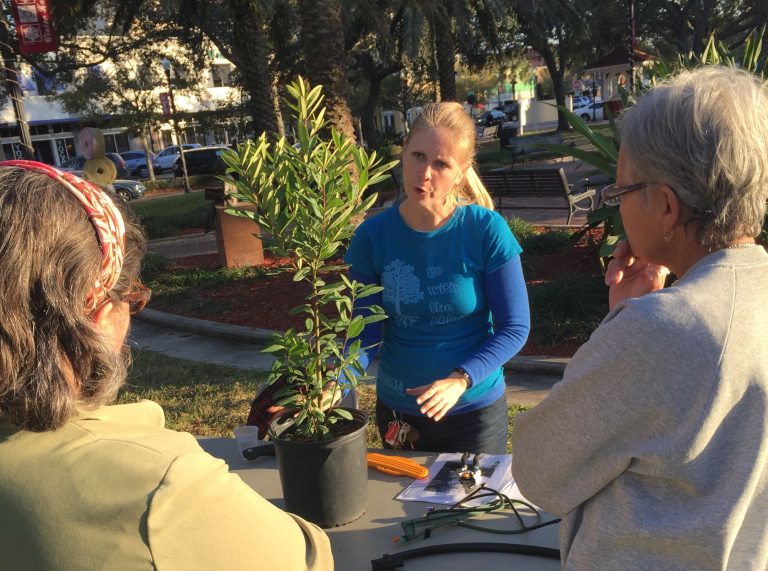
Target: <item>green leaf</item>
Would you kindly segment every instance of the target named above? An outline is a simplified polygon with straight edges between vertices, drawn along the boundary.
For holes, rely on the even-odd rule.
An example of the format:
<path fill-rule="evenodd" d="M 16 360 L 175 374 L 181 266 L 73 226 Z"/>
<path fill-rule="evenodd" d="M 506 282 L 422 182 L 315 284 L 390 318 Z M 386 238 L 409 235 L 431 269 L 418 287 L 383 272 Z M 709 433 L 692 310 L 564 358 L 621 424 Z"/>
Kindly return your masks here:
<path fill-rule="evenodd" d="M 261 350 L 262 353 L 267 353 L 279 351 L 285 349 L 285 346 L 277 344 L 273 344 Z"/>
<path fill-rule="evenodd" d="M 347 336 L 351 338 L 357 337 L 363 330 L 365 326 L 365 323 L 362 316 L 356 316 L 352 321 L 349 326 L 347 330 Z"/>
<path fill-rule="evenodd" d="M 308 267 L 304 267 L 296 271 L 293 277 L 293 281 L 296 282 L 302 281 L 304 279 L 308 276 L 311 270 L 312 269 Z"/>
<path fill-rule="evenodd" d="M 334 415 L 343 418 L 347 420 L 351 420 L 353 419 L 352 414 L 348 411 L 344 409 L 338 408 L 334 408 L 332 411 Z"/>

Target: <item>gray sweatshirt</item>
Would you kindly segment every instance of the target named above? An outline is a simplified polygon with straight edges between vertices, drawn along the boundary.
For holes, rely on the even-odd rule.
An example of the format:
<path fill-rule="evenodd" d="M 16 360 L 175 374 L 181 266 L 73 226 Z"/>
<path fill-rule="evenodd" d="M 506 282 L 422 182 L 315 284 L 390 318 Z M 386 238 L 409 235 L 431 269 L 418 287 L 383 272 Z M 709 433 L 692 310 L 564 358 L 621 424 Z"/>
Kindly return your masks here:
<path fill-rule="evenodd" d="M 768 568 L 768 298 L 768 256 L 762 247 L 721 250 L 702 258 L 673 287 L 618 304 L 572 359 L 561 381 L 541 404 L 516 419 L 513 435 L 513 474 L 524 495 L 551 513 L 564 516 L 560 533 L 563 570 L 763 570 Z"/>

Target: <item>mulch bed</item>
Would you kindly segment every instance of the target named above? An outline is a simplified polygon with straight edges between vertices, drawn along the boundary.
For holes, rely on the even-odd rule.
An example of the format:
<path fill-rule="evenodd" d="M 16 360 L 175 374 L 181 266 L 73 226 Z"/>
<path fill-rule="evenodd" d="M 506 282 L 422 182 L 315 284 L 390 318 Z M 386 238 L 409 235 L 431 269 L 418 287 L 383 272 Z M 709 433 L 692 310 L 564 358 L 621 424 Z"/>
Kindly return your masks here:
<path fill-rule="evenodd" d="M 281 331 L 291 327 L 303 329 L 305 316 L 288 314 L 290 309 L 303 303 L 309 289 L 307 284 L 293 281 L 291 274 L 275 271 L 281 267 L 286 267 L 288 260 L 265 252 L 265 275 L 193 290 L 189 299 L 182 302 L 165 303 L 159 298 L 150 300 L 149 308 L 224 323 Z M 546 282 L 564 275 L 580 273 L 600 274 L 600 267 L 593 246 L 583 241 L 566 253 L 550 252 L 532 255 L 526 266 L 526 280 L 529 285 Z M 176 259 L 165 269 L 163 273 L 175 273 L 194 268 L 214 270 L 220 267 L 217 253 Z M 538 347 L 529 343 L 520 353 L 526 355 L 570 356 L 578 349 L 579 343 L 568 343 L 557 346 Z"/>

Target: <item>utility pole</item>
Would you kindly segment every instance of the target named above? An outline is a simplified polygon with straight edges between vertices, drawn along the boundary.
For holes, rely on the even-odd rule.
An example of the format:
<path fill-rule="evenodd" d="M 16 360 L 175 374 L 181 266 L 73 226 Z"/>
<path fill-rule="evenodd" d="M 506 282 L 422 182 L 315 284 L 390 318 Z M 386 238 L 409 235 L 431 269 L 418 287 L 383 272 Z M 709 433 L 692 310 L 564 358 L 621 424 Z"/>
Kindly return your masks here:
<path fill-rule="evenodd" d="M 181 134 L 179 130 L 173 90 L 171 76 L 171 62 L 167 59 L 163 59 L 162 63 L 165 73 L 167 79 L 169 100 L 171 108 L 171 117 L 173 124 L 179 150 L 180 159 L 182 167 L 184 182 L 184 189 L 185 193 L 189 193 L 191 189 L 189 181 L 187 167 L 182 143 Z"/>
<path fill-rule="evenodd" d="M 0 54 L 2 55 L 5 80 L 9 95 L 11 99 L 18 126 L 21 145 L 20 146 L 24 160 L 34 160 L 34 149 L 31 142 L 31 137 L 28 123 L 25 118 L 23 96 L 19 81 L 19 74 L 16 65 L 16 55 L 10 45 L 10 35 L 9 24 L 4 14 L 0 10 Z"/>

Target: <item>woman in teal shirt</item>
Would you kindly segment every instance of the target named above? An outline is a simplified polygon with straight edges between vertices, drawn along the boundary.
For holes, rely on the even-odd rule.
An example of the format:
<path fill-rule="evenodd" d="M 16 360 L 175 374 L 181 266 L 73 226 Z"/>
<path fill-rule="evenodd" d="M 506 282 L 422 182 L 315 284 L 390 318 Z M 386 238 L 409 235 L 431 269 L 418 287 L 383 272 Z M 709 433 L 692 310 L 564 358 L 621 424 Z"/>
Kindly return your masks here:
<path fill-rule="evenodd" d="M 409 424 L 408 442 L 420 450 L 505 453 L 507 445 L 507 413 L 502 365 L 522 348 L 530 329 L 528 303 L 519 256 L 521 249 L 503 218 L 493 210 L 492 202 L 472 166 L 475 149 L 475 125 L 458 103 L 428 104 L 412 126 L 402 153 L 405 200 L 361 225 L 352 240 L 345 259 L 351 264 L 350 275 L 361 282 L 380 284 L 384 289 L 374 302 L 383 307 L 389 318 L 365 330 L 363 344 L 370 347 L 364 360 L 372 358 L 380 343 L 380 361 L 377 378 L 377 423 L 386 445 L 402 446 L 402 440 L 389 438 L 390 423 Z"/>

